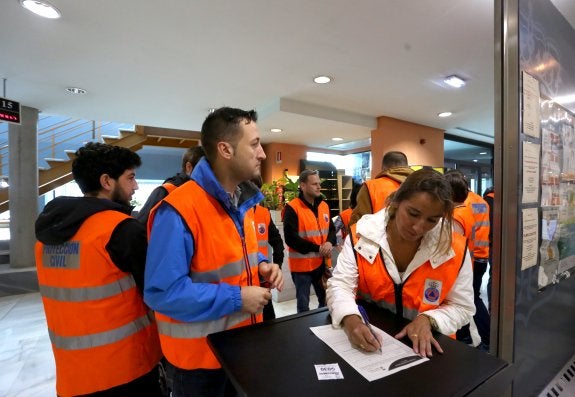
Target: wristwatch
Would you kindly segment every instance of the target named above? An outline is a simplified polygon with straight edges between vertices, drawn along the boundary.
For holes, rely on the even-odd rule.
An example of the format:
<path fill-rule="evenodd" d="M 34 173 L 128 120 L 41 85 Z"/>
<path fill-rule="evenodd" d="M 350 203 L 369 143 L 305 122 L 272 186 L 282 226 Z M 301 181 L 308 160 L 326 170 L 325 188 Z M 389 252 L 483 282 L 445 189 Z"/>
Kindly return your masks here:
<path fill-rule="evenodd" d="M 437 331 L 438 331 L 438 326 L 436 320 L 431 316 L 427 314 L 423 313 L 421 313 L 420 316 L 423 316 L 427 318 L 428 319 L 431 326 L 432 330 Z"/>

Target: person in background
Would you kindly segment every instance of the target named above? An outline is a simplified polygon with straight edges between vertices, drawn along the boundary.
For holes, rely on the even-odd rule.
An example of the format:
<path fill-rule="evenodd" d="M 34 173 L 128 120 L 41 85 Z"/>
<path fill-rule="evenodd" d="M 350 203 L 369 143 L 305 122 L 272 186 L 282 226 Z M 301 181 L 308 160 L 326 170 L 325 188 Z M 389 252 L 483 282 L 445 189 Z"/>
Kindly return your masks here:
<path fill-rule="evenodd" d="M 56 365 L 56 389 L 59 396 L 95 395 L 100 396 L 162 396 L 159 384 L 157 366 L 162 356 L 155 322 L 142 297 L 143 281 L 147 241 L 145 227 L 129 215 L 131 211 L 130 201 L 137 186 L 135 170 L 141 165 L 140 157 L 129 149 L 91 142 L 76 151 L 72 166 L 73 177 L 83 193 L 83 197 L 58 197 L 47 204 L 35 223 L 37 241 L 35 249 L 38 279 Z"/>
<path fill-rule="evenodd" d="M 271 245 L 272 251 L 272 262 L 278 265 L 281 269 L 284 258 L 284 244 L 281 236 L 271 217 L 269 209 L 264 207 L 260 204 L 256 204 L 253 208 L 253 214 L 257 236 L 259 252 L 263 254 L 266 258 L 270 259 L 270 252 L 269 248 Z M 276 318 L 272 300 L 270 299 L 263 309 L 263 321 L 272 320 Z M 263 182 L 261 176 L 252 180 L 257 187 L 261 189 Z M 265 287 L 269 287 L 269 283 L 260 278 L 260 284 Z"/>
<path fill-rule="evenodd" d="M 182 167 L 181 172 L 165 180 L 163 184 L 154 189 L 136 216 L 136 218 L 142 223 L 146 225 L 148 220 L 151 209 L 171 192 L 189 180 L 193 169 L 201 158 L 204 156 L 204 152 L 203 147 L 198 145 L 187 149 L 182 158 Z"/>
<path fill-rule="evenodd" d="M 263 199 L 263 195 L 250 180 L 260 175 L 261 163 L 266 157 L 261 145 L 256 112 L 224 107 L 209 114 L 202 125 L 201 140 L 205 153 L 192 172 L 191 180 L 173 191 L 151 212 L 148 224 L 149 241 L 146 265 L 144 299 L 155 312 L 162 350 L 167 360 L 174 366 L 173 397 L 192 396 L 234 396 L 236 392 L 207 343 L 207 334 L 261 322 L 263 308 L 271 298 L 270 289 L 261 287 L 259 281 L 260 276 L 280 291 L 283 287 L 282 272 L 277 264 L 271 264 L 258 250 L 252 208 Z"/>
<path fill-rule="evenodd" d="M 487 285 L 487 290 L 489 310 L 491 313 L 491 305 L 492 283 L 492 275 L 493 263 L 492 258 L 493 236 L 493 216 L 494 194 L 494 187 L 490 187 L 484 192 L 483 197 L 487 203 L 489 208 L 489 220 L 490 224 L 489 235 L 489 277 Z"/>
<path fill-rule="evenodd" d="M 473 245 L 472 255 L 473 259 L 473 283 L 476 312 L 474 319 L 482 341 L 480 349 L 488 351 L 490 342 L 490 315 L 483 301 L 480 296 L 483 277 L 487 269 L 489 259 L 490 245 L 489 234 L 490 236 L 490 222 L 489 207 L 486 201 L 479 195 L 469 189 L 465 205 L 470 208 L 475 220 L 470 241 Z"/>
<path fill-rule="evenodd" d="M 341 212 L 337 217 L 335 217 L 334 223 L 336 235 L 340 231 L 341 239 L 341 244 L 338 240 L 338 247 L 342 244 L 349 232 L 349 224 L 351 217 L 353 209 L 357 206 L 357 195 L 362 185 L 361 184 L 353 183 L 352 188 L 350 195 L 350 200 L 349 207 Z"/>
<path fill-rule="evenodd" d="M 382 163 L 382 170 L 375 178 L 365 182 L 358 193 L 357 198 L 357 205 L 353 210 L 349 224 L 354 225 L 363 215 L 375 213 L 382 209 L 385 206 L 387 197 L 398 188 L 403 181 L 413 172 L 408 166 L 408 160 L 404 153 L 397 151 L 390 151 L 383 156 Z"/>
<path fill-rule="evenodd" d="M 421 169 L 409 175 L 396 192 L 389 196 L 387 208 L 372 215 L 365 215 L 351 229 L 332 276 L 328 281 L 327 300 L 333 326 L 344 328 L 352 345 L 364 351 L 372 352 L 384 347 L 373 335 L 362 319 L 356 299 L 375 304 L 411 321 L 395 337 L 399 339 L 407 336 L 412 341 L 414 352 L 424 357 L 432 357 L 432 347 L 442 354 L 442 348 L 434 337 L 432 331 L 450 335 L 469 322 L 474 313 L 471 260 L 463 237 L 453 232 L 451 223 L 453 208 L 451 186 L 439 172 L 429 169 Z"/>
<path fill-rule="evenodd" d="M 330 210 L 327 204 L 321 197 L 319 172 L 305 169 L 299 174 L 299 183 L 300 191 L 299 196 L 286 204 L 284 212 L 284 235 L 286 244 L 288 248 L 288 261 L 292 278 L 296 289 L 297 311 L 299 313 L 309 310 L 310 289 L 313 285 L 320 307 L 325 307 L 325 289 L 321 282 L 325 272 L 331 272 L 331 252 L 336 243 L 335 228 L 330 216 Z"/>
<path fill-rule="evenodd" d="M 450 170 L 445 173 L 444 176 L 451 186 L 453 191 L 454 212 L 453 213 L 453 228 L 455 232 L 460 234 L 466 238 L 469 252 L 473 252 L 473 245 L 472 236 L 475 220 L 470 208 L 464 204 L 469 192 L 467 181 L 464 174 L 458 170 Z M 471 322 L 457 331 L 456 335 L 456 339 L 475 347 L 482 349 L 484 348 L 481 344 L 481 338 L 478 332 L 474 319 L 472 318 Z M 476 314 L 478 309 L 476 307 Z"/>

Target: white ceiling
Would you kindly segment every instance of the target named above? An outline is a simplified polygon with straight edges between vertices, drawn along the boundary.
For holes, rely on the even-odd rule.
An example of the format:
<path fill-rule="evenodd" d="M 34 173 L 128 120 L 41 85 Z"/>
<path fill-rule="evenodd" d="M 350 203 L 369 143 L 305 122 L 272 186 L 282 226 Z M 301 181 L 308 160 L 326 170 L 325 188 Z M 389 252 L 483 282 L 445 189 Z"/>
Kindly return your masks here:
<path fill-rule="evenodd" d="M 332 145 L 331 137 L 342 137 L 345 143 L 368 139 L 378 116 L 389 116 L 442 129 L 449 133 L 493 143 L 494 107 L 493 0 L 242 0 L 165 0 L 50 0 L 64 15 L 58 20 L 41 19 L 20 7 L 18 0 L 3 0 L 0 4 L 0 78 L 7 78 L 5 96 L 46 113 L 93 119 L 198 131 L 210 108 L 225 105 L 247 109 L 256 108 L 260 114 L 259 124 L 263 142 L 286 142 L 326 148 Z M 456 73 L 469 81 L 463 90 L 450 89 L 442 81 L 443 77 Z M 332 76 L 333 82 L 326 85 L 314 84 L 312 78 L 321 74 Z M 71 95 L 64 89 L 71 86 L 87 89 L 84 96 Z M 554 0 L 567 9 L 575 9 L 573 0 Z M 454 112 L 452 118 L 440 119 L 436 114 L 443 111 Z M 283 133 L 270 133 L 269 128 L 283 128 Z"/>

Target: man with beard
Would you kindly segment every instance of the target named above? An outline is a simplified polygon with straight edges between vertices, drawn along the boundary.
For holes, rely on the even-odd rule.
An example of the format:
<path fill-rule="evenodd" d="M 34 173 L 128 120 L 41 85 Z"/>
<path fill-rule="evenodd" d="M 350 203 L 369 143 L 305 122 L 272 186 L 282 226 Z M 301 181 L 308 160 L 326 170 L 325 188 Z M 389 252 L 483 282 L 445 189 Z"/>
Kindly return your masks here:
<path fill-rule="evenodd" d="M 129 215 L 131 211 L 130 201 L 138 185 L 135 178 L 135 169 L 141 165 L 140 157 L 129 149 L 91 142 L 76 151 L 71 173 L 85 196 L 81 197 L 57 197 L 46 205 L 36 222 L 36 262 L 38 278 L 56 365 L 56 387 L 58 396 L 94 395 L 103 396 L 136 395 L 161 396 L 158 379 L 157 365 L 161 357 L 156 325 L 142 298 L 143 279 L 147 241 L 145 227 Z"/>
<path fill-rule="evenodd" d="M 260 175 L 262 162 L 266 157 L 260 142 L 256 112 L 224 107 L 211 112 L 202 125 L 201 140 L 205 153 L 192 172 L 191 180 L 173 191 L 151 212 L 149 220 L 149 242 L 145 278 L 145 301 L 155 310 L 162 349 L 166 359 L 175 367 L 172 396 L 222 396 L 235 395 L 234 389 L 207 343 L 207 334 L 262 321 L 262 309 L 271 298 L 270 288 L 283 289 L 282 272 L 277 264 L 269 264 L 264 256 L 259 253 L 252 208 L 263 199 L 263 195 L 250 180 Z M 269 283 L 269 288 L 260 287 L 259 276 Z"/>
<path fill-rule="evenodd" d="M 288 248 L 288 263 L 296 290 L 297 312 L 300 313 L 309 310 L 310 289 L 313 285 L 318 301 L 318 307 L 326 306 L 326 294 L 323 279 L 331 273 L 331 252 L 336 243 L 335 227 L 330 217 L 330 209 L 321 196 L 321 183 L 318 171 L 305 169 L 299 174 L 299 184 L 300 192 L 298 197 L 292 200 L 286 205 L 284 215 L 284 231 L 285 241 Z"/>

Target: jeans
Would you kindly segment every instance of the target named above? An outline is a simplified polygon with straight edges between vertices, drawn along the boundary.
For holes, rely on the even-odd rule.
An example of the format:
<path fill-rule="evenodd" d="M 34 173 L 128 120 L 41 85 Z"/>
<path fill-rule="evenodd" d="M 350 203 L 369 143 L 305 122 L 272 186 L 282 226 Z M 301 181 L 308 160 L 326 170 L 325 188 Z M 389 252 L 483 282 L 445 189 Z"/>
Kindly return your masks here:
<path fill-rule="evenodd" d="M 197 397 L 230 397 L 237 396 L 237 392 L 227 377 L 222 369 L 203 369 L 187 370 L 175 367 L 174 372 L 172 397 L 186 397 L 190 396 Z"/>
<path fill-rule="evenodd" d="M 316 295 L 318 299 L 319 307 L 326 307 L 326 292 L 321 283 L 321 280 L 324 272 L 325 264 L 323 264 L 310 272 L 290 272 L 296 289 L 297 311 L 299 313 L 304 312 L 309 310 L 309 305 L 310 287 L 313 285 Z"/>
<path fill-rule="evenodd" d="M 156 366 L 148 373 L 130 382 L 105 390 L 83 395 L 78 397 L 86 396 L 95 397 L 114 397 L 137 396 L 147 396 L 162 397 L 163 395 L 160 388 L 158 367 Z"/>

